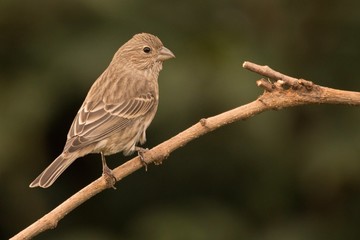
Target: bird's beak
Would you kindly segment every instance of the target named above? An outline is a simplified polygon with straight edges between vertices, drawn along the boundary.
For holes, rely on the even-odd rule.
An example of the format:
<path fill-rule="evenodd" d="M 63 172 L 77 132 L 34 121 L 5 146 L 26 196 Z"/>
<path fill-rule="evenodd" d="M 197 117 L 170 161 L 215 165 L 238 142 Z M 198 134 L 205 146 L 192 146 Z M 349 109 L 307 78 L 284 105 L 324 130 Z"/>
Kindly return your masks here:
<path fill-rule="evenodd" d="M 173 58 L 175 58 L 175 56 L 170 50 L 163 46 L 160 50 L 159 52 L 158 59 L 159 61 L 163 61 Z"/>

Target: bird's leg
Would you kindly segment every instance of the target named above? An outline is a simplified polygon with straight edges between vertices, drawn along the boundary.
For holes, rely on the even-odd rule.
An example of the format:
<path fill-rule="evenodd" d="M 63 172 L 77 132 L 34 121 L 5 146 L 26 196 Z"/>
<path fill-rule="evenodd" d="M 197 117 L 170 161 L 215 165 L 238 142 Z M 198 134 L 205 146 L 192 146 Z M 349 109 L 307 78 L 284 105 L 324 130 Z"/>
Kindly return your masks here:
<path fill-rule="evenodd" d="M 143 148 L 136 146 L 135 149 L 137 152 L 139 157 L 142 164 L 145 168 L 145 171 L 147 171 L 147 165 L 148 165 L 145 160 L 144 157 L 144 153 L 150 149 L 146 148 Z"/>
<path fill-rule="evenodd" d="M 101 152 L 102 166 L 102 168 L 103 174 L 107 183 L 110 184 L 113 189 L 116 189 L 114 185 L 116 183 L 116 179 L 112 172 L 112 171 L 107 165 L 105 157 L 103 153 L 104 152 Z"/>

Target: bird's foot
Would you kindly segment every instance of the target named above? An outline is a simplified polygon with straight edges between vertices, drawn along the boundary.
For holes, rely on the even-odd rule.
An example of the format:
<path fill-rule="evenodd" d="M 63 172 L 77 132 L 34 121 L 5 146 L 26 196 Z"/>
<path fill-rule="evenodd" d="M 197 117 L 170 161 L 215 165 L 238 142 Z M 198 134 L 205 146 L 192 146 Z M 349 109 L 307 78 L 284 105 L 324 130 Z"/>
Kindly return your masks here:
<path fill-rule="evenodd" d="M 112 172 L 112 170 L 107 166 L 105 157 L 103 153 L 101 151 L 101 155 L 102 163 L 103 173 L 102 175 L 104 176 L 105 180 L 109 187 L 113 187 L 111 188 L 116 189 L 116 187 L 114 186 L 117 180 L 116 179 Z"/>
<path fill-rule="evenodd" d="M 107 184 L 114 189 L 116 189 L 115 185 L 116 181 L 116 179 L 112 172 L 112 171 L 109 167 L 105 166 L 103 168 L 103 174 L 102 174 L 104 177 Z"/>
<path fill-rule="evenodd" d="M 144 153 L 148 151 L 149 149 L 147 148 L 135 147 L 135 149 L 137 152 L 139 157 L 142 164 L 145 168 L 145 171 L 147 171 L 147 165 L 148 165 L 145 160 L 144 155 Z"/>

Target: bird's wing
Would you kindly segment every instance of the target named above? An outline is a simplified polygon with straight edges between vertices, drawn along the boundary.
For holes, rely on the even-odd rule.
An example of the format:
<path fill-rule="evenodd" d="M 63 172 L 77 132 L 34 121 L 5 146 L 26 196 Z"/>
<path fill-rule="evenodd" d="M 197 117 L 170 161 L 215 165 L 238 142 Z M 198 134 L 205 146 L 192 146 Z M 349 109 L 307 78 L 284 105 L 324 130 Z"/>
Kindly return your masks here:
<path fill-rule="evenodd" d="M 78 112 L 73 122 L 68 134 L 68 140 L 72 139 L 71 146 L 67 146 L 67 151 L 71 152 L 83 147 L 88 146 L 89 144 L 97 142 L 111 135 L 112 133 L 123 129 L 135 120 L 144 115 L 156 104 L 156 100 L 153 94 L 149 93 L 115 104 L 106 104 L 102 101 L 96 103 L 92 102 L 84 103 Z"/>

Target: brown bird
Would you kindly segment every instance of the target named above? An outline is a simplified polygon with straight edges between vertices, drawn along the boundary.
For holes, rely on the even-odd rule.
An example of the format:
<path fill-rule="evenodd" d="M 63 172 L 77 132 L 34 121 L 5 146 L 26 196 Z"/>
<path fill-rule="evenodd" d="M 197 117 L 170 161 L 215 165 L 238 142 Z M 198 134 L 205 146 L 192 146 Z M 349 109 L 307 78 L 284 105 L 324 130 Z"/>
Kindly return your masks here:
<path fill-rule="evenodd" d="M 146 140 L 146 130 L 153 119 L 157 110 L 159 98 L 158 77 L 164 61 L 175 57 L 173 53 L 163 45 L 159 38 L 146 32 L 135 35 L 118 50 L 107 68 L 94 83 L 90 89 L 69 130 L 66 143 L 63 151 L 29 186 L 46 188 L 52 185 L 65 169 L 78 158 L 91 153 L 100 153 L 102 158 L 103 174 L 112 176 L 111 171 L 107 166 L 105 156 L 121 152 L 126 156 L 136 151 L 140 154 L 145 150 L 137 146 L 138 143 L 143 144 Z"/>

